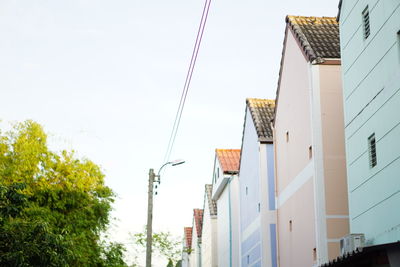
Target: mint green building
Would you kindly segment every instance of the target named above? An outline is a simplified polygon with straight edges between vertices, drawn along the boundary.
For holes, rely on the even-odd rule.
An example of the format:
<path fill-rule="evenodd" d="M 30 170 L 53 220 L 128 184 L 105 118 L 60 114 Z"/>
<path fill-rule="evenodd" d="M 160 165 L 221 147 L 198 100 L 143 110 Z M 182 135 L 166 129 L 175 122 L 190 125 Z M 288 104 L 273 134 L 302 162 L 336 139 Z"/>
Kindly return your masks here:
<path fill-rule="evenodd" d="M 340 24 L 341 51 L 345 117 L 345 134 L 348 180 L 350 223 L 350 233 L 361 233 L 365 234 L 367 245 L 373 245 L 394 242 L 400 240 L 400 0 L 343 0 L 340 4 L 338 19 Z"/>

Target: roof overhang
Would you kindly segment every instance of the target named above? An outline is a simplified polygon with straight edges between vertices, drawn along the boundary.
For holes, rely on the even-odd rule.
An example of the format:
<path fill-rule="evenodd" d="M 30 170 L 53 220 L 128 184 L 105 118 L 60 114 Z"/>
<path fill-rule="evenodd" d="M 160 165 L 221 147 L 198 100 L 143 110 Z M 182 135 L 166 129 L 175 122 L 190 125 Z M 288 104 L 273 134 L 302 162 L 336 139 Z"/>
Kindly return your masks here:
<path fill-rule="evenodd" d="M 262 144 L 269 143 L 273 143 L 273 138 L 269 138 L 261 137 L 262 138 L 258 138 L 258 142 L 260 142 Z"/>
<path fill-rule="evenodd" d="M 325 58 L 320 61 L 317 61 L 311 63 L 314 65 L 341 65 L 341 59 L 330 58 L 328 59 Z"/>
<path fill-rule="evenodd" d="M 237 174 L 237 172 L 234 173 L 226 175 L 225 174 L 217 180 L 216 184 L 214 184 L 213 188 L 212 199 L 215 201 L 217 201 L 222 193 L 224 189 L 228 183 L 232 176 Z"/>

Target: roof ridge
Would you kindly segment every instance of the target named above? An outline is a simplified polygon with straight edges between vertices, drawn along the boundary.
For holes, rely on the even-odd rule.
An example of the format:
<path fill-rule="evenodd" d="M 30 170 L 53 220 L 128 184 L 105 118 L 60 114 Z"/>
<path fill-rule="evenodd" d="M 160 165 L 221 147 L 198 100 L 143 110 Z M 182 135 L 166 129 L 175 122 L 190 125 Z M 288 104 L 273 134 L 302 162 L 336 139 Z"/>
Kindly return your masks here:
<path fill-rule="evenodd" d="M 328 19 L 335 19 L 336 21 L 336 17 L 326 16 L 310 16 L 294 15 L 287 15 L 287 17 L 302 18 L 313 18 Z"/>
<path fill-rule="evenodd" d="M 246 98 L 246 101 L 254 101 L 269 102 L 274 102 L 276 101 L 272 99 L 258 98 Z"/>
<path fill-rule="evenodd" d="M 214 150 L 219 151 L 237 151 L 241 149 L 229 149 L 217 148 Z"/>

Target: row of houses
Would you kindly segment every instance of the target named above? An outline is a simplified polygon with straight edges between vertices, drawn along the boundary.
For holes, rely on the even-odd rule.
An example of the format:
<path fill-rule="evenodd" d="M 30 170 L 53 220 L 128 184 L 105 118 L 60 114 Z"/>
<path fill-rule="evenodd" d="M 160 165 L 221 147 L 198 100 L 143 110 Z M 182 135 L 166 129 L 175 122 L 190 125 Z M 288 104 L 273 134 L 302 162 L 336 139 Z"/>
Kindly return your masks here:
<path fill-rule="evenodd" d="M 204 186 L 204 207 L 193 211 L 193 226 L 185 227 L 182 266 L 279 266 L 283 267 L 302 266 L 400 266 L 400 115 L 400 2 L 396 0 L 341 0 L 337 17 L 317 17 L 287 16 L 276 98 L 272 100 L 250 98 L 246 100 L 241 149 L 216 149 L 211 183 Z"/>

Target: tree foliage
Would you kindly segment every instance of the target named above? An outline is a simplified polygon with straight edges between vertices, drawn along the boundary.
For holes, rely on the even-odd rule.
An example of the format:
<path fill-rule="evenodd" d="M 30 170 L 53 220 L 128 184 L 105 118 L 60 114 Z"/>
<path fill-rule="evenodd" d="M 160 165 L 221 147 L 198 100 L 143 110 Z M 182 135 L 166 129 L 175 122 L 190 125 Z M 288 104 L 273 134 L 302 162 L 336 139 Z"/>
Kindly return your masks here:
<path fill-rule="evenodd" d="M 64 151 L 57 153 L 50 151 L 47 145 L 47 136 L 40 125 L 32 121 L 17 124 L 11 131 L 4 134 L 0 132 L 0 266 L 126 266 L 122 259 L 124 248 L 118 244 L 107 244 L 100 241 L 100 235 L 107 227 L 114 195 L 112 191 L 104 183 L 104 175 L 99 166 L 87 159 L 76 159 L 74 153 Z"/>
<path fill-rule="evenodd" d="M 181 243 L 180 239 L 175 237 L 169 232 L 159 232 L 157 233 L 153 233 L 153 242 L 152 251 L 156 253 L 167 260 L 167 266 L 175 266 L 179 261 L 181 257 Z M 146 247 L 147 234 L 146 228 L 141 232 L 133 234 L 133 243 L 140 249 L 144 250 Z"/>

